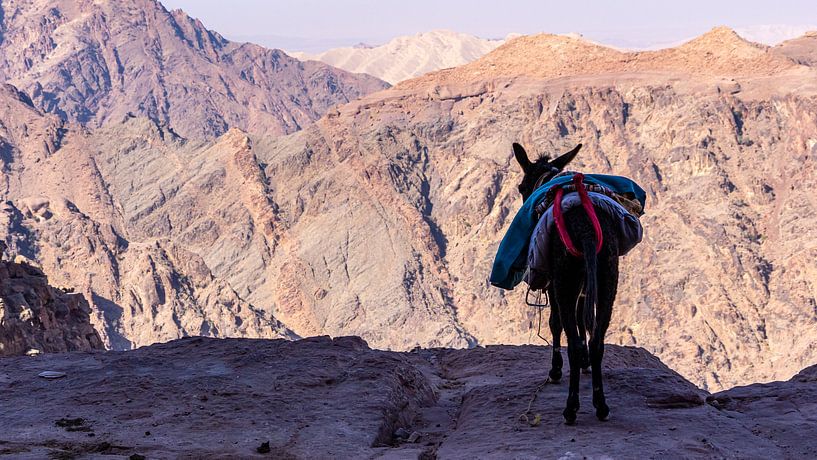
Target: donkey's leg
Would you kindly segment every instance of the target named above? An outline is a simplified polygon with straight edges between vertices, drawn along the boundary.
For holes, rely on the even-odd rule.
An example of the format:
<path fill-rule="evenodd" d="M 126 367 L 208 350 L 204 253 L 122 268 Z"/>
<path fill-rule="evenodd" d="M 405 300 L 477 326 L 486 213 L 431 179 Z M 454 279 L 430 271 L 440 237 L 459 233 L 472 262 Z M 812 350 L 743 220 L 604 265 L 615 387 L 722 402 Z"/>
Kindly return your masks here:
<path fill-rule="evenodd" d="M 563 326 L 567 339 L 570 370 L 569 391 L 565 409 L 563 413 L 566 424 L 571 425 L 575 424 L 580 405 L 579 398 L 579 387 L 581 371 L 581 351 L 582 345 L 578 330 L 575 306 L 576 298 L 579 292 L 568 282 L 562 279 L 562 283 L 555 284 L 554 289 L 556 296 L 556 303 L 560 306 L 559 310 Z"/>
<path fill-rule="evenodd" d="M 593 404 L 596 410 L 596 415 L 598 419 L 604 421 L 608 420 L 610 411 L 609 407 L 606 402 L 604 391 L 602 375 L 602 363 L 604 352 L 604 344 L 603 333 L 599 339 L 594 336 L 590 343 L 590 352 L 592 367 Z"/>
<path fill-rule="evenodd" d="M 577 324 L 582 345 L 581 346 L 581 362 L 582 372 L 586 374 L 590 373 L 590 361 L 587 343 L 587 335 L 585 325 L 582 319 L 584 318 L 584 302 L 583 297 L 578 297 L 576 308 Z"/>
<path fill-rule="evenodd" d="M 592 365 L 593 404 L 596 409 L 596 415 L 598 419 L 604 421 L 608 420 L 610 411 L 605 398 L 602 374 L 602 364 L 604 352 L 604 338 L 610 322 L 617 289 L 618 277 L 618 260 L 616 256 L 612 257 L 605 266 L 600 267 L 600 282 L 598 296 L 598 304 L 596 314 L 596 328 L 590 343 L 590 357 Z"/>
<path fill-rule="evenodd" d="M 551 303 L 551 308 L 549 320 L 549 325 L 552 336 L 552 361 L 551 368 L 549 372 L 549 378 L 554 383 L 558 383 L 561 379 L 562 375 L 563 361 L 561 353 L 561 342 L 562 326 L 558 304 L 555 300 L 555 295 L 551 289 L 550 298 L 554 300 Z"/>

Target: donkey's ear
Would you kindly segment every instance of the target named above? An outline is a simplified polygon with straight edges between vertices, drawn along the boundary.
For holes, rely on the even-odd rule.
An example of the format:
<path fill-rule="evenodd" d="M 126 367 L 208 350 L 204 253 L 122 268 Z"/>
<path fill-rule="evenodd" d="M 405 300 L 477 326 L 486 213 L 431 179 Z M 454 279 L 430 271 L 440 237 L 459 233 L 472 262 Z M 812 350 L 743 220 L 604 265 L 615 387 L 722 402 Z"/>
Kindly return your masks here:
<path fill-rule="evenodd" d="M 556 168 L 561 171 L 573 160 L 581 148 L 583 144 L 579 144 L 570 151 L 562 155 L 554 160 L 550 162 L 550 165 Z"/>
<path fill-rule="evenodd" d="M 531 168 L 532 164 L 528 158 L 527 154 L 525 150 L 521 145 L 517 143 L 513 143 L 513 147 L 515 158 L 522 168 L 523 172 L 527 172 Z"/>

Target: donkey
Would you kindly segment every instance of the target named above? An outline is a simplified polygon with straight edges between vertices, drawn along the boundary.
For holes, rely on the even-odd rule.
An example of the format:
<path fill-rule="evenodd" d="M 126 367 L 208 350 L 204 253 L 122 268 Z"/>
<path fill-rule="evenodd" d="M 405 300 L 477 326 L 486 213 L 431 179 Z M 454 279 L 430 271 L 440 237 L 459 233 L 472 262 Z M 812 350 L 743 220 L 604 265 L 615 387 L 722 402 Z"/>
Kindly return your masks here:
<path fill-rule="evenodd" d="M 602 362 L 604 351 L 604 338 L 610 322 L 613 304 L 616 296 L 619 272 L 616 228 L 612 218 L 596 206 L 596 210 L 603 236 L 603 244 L 599 253 L 596 252 L 596 237 L 591 221 L 582 207 L 576 207 L 564 213 L 565 226 L 571 239 L 582 254 L 581 259 L 571 255 L 556 231 L 551 233 L 549 246 L 550 283 L 548 293 L 552 303 L 549 324 L 553 339 L 552 367 L 548 374 L 551 380 L 558 383 L 562 376 L 561 333 L 564 328 L 567 341 L 570 370 L 569 392 L 563 415 L 567 425 L 575 424 L 579 407 L 579 388 L 581 369 L 592 368 L 593 404 L 596 410 L 596 417 L 603 422 L 609 418 L 610 410 L 605 399 L 602 378 Z M 524 172 L 524 176 L 518 188 L 524 201 L 530 197 L 534 190 L 561 172 L 575 157 L 581 145 L 551 161 L 548 156 L 541 156 L 532 163 L 522 145 L 514 143 L 513 148 L 516 159 Z M 585 336 L 589 334 L 589 353 Z"/>

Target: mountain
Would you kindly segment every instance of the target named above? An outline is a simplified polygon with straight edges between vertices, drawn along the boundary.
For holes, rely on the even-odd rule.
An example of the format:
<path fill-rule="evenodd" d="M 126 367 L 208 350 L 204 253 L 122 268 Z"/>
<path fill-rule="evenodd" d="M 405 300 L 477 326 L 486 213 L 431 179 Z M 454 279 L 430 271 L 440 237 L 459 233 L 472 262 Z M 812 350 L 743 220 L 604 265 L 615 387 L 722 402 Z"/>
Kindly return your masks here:
<path fill-rule="evenodd" d="M 495 40 L 483 39 L 467 34 L 444 30 L 437 30 L 409 36 L 397 37 L 380 46 L 372 46 L 368 45 L 333 49 L 317 54 L 294 52 L 289 54 L 301 60 L 315 60 L 356 73 L 363 73 L 375 76 L 392 84 L 436 70 L 458 66 L 476 60 L 502 44 L 505 40 Z"/>
<path fill-rule="evenodd" d="M 546 35 L 514 39 L 474 63 L 421 76 L 328 113 L 318 124 L 292 136 L 256 141 L 255 151 L 275 189 L 274 199 L 298 249 L 289 252 L 283 279 L 272 295 L 277 317 L 300 335 L 356 333 L 378 347 L 399 347 L 414 338 L 422 346 L 443 342 L 526 343 L 533 335 L 537 317 L 523 304 L 524 291 L 502 292 L 487 283 L 494 252 L 521 201 L 516 188 L 521 175 L 508 147 L 517 140 L 536 152 L 561 153 L 579 142 L 586 144 L 574 167 L 587 172 L 630 175 L 648 190 L 645 241 L 624 259 L 618 299 L 608 341 L 643 346 L 703 388 L 718 389 L 749 382 L 785 378 L 817 360 L 811 341 L 817 332 L 817 314 L 811 280 L 815 275 L 813 233 L 815 209 L 805 193 L 817 179 L 810 157 L 817 143 L 815 69 L 797 63 L 768 47 L 747 42 L 728 29 L 719 28 L 674 49 L 636 53 L 613 50 L 573 37 Z M 431 323 L 415 319 L 434 305 L 442 311 L 431 316 L 445 334 L 436 334 L 434 343 L 423 340 Z"/>
<path fill-rule="evenodd" d="M 154 162 L 153 169 L 144 168 L 129 178 L 131 185 L 141 178 L 160 184 L 152 190 L 158 200 L 167 199 L 174 191 L 161 188 L 161 174 L 167 172 L 168 158 L 177 165 L 188 152 L 179 137 L 144 117 L 122 124 L 112 131 L 101 130 L 94 135 L 55 116 L 39 112 L 28 97 L 8 84 L 0 90 L 0 144 L 3 178 L 0 188 L 5 203 L 0 219 L 0 232 L 13 254 L 36 260 L 57 285 L 70 287 L 84 294 L 93 307 L 92 321 L 108 347 L 124 349 L 190 335 L 276 337 L 294 337 L 289 331 L 268 314 L 260 311 L 240 297 L 227 283 L 215 277 L 203 259 L 182 244 L 162 237 L 156 232 L 134 238 L 123 219 L 123 198 L 134 196 L 133 189 L 123 190 L 124 196 L 114 196 L 113 187 L 101 173 L 113 160 L 126 164 L 135 157 Z M 195 166 L 200 171 L 211 171 Z"/>
<path fill-rule="evenodd" d="M 544 35 L 514 39 L 473 63 L 428 74 L 330 110 L 318 122 L 286 137 L 231 129 L 214 139 L 183 138 L 165 124 L 136 114 L 89 129 L 39 111 L 29 97 L 9 86 L 0 95 L 0 133 L 7 221 L 4 236 L 14 252 L 37 261 L 56 284 L 77 288 L 91 302 L 94 323 L 109 348 L 124 349 L 190 335 L 281 337 L 356 334 L 378 349 L 530 343 L 535 336 L 536 312 L 525 306 L 522 288 L 508 293 L 489 286 L 488 275 L 496 248 L 521 202 L 516 187 L 522 175 L 511 154 L 510 144 L 518 140 L 532 152 L 559 153 L 582 141 L 585 145 L 574 166 L 581 171 L 629 175 L 648 190 L 645 241 L 623 260 L 622 277 L 608 343 L 643 346 L 694 383 L 708 390 L 784 378 L 817 361 L 812 339 L 817 333 L 813 223 L 816 209 L 807 194 L 817 180 L 811 158 L 817 145 L 816 70 L 771 48 L 745 41 L 728 29 L 718 28 L 677 48 L 637 53 L 611 49 L 574 37 Z"/>
<path fill-rule="evenodd" d="M 89 304 L 81 294 L 72 293 L 67 289 L 60 289 L 49 285 L 48 280 L 41 270 L 21 260 L 20 262 L 0 261 L 0 343 L 0 356 L 22 355 L 26 353 L 53 353 L 73 351 L 103 350 L 103 343 L 89 320 L 91 311 Z"/>
<path fill-rule="evenodd" d="M 440 85 L 512 76 L 545 79 L 584 75 L 589 76 L 616 73 L 627 75 L 658 72 L 675 73 L 700 77 L 709 76 L 772 75 L 797 66 L 791 60 L 770 51 L 769 47 L 744 40 L 729 28 L 718 27 L 703 35 L 676 47 L 653 51 L 629 52 L 608 47 L 576 36 L 544 34 L 520 37 L 508 42 L 483 58 L 461 67 L 433 72 L 416 79 L 409 80 L 397 86 L 404 88 L 416 88 L 420 86 L 433 84 Z"/>
<path fill-rule="evenodd" d="M 96 126 L 119 122 L 130 113 L 149 117 L 187 138 L 215 137 L 234 127 L 257 133 L 291 133 L 312 122 L 333 106 L 384 88 L 386 84 L 370 76 L 356 75 L 315 62 L 302 63 L 279 50 L 271 50 L 247 43 L 241 44 L 230 42 L 179 10 L 168 12 L 157 0 L 45 0 L 23 1 L 11 0 L 0 3 L 0 78 L 29 94 L 37 107 L 66 120 Z"/>
<path fill-rule="evenodd" d="M 805 65 L 812 66 L 817 65 L 817 31 L 812 31 L 798 38 L 785 41 L 776 46 L 773 50 L 778 53 L 792 59 L 797 62 Z"/>
<path fill-rule="evenodd" d="M 252 458 L 263 454 L 275 458 L 658 458 L 812 458 L 817 452 L 817 424 L 809 411 L 817 394 L 817 366 L 805 369 L 789 381 L 743 387 L 711 395 L 699 389 L 641 348 L 609 346 L 605 354 L 605 384 L 612 410 L 611 420 L 601 423 L 592 415 L 590 376 L 581 378 L 582 405 L 577 428 L 564 426 L 562 414 L 568 383 L 542 385 L 548 369 L 532 364 L 549 362 L 550 347 L 500 346 L 465 350 L 435 349 L 403 353 L 373 350 L 357 337 L 317 337 L 299 341 L 189 338 L 122 353 L 81 353 L 0 359 L 1 421 L 5 427 L 0 453 L 14 458 L 51 458 L 107 456 L 138 458 Z M 61 381 L 32 382 L 32 374 L 54 369 L 67 373 Z M 528 409 L 534 425 L 519 420 Z"/>

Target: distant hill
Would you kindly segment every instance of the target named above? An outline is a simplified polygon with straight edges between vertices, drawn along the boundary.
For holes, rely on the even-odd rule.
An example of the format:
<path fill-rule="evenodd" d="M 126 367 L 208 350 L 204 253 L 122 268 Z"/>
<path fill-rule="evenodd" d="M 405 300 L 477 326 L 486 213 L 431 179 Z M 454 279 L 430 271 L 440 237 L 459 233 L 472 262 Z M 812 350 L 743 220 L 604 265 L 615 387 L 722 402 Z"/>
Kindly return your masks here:
<path fill-rule="evenodd" d="M 461 65 L 476 60 L 502 44 L 505 40 L 492 40 L 479 38 L 471 35 L 444 30 L 438 30 L 409 36 L 398 37 L 381 46 L 373 46 L 362 44 L 352 47 L 336 48 L 317 54 L 294 52 L 289 54 L 303 60 L 317 60 L 353 72 L 370 74 L 393 84 L 432 71 Z"/>
<path fill-rule="evenodd" d="M 303 63 L 278 50 L 230 42 L 179 10 L 169 12 L 156 0 L 12 0 L 0 2 L 0 80 L 11 83 L 30 95 L 36 106 L 63 119 L 93 126 L 120 121 L 129 113 L 147 116 L 187 138 L 215 137 L 234 127 L 261 133 L 291 133 L 312 122 L 333 106 L 387 87 L 385 83 L 367 75 L 356 75 L 316 62 Z"/>
<path fill-rule="evenodd" d="M 533 78 L 553 78 L 584 75 L 589 76 L 616 73 L 632 75 L 651 72 L 680 73 L 692 76 L 741 75 L 770 75 L 798 65 L 786 57 L 771 52 L 768 46 L 748 42 L 729 28 L 719 27 L 676 47 L 652 51 L 628 51 L 612 48 L 584 39 L 579 36 L 544 34 L 524 36 L 509 41 L 481 59 L 459 67 L 430 73 L 415 79 L 402 82 L 398 87 L 405 88 L 433 84 L 445 84 L 510 76 L 523 76 Z"/>
<path fill-rule="evenodd" d="M 817 31 L 810 32 L 800 37 L 782 42 L 774 48 L 775 52 L 788 57 L 797 62 L 806 65 L 813 66 L 817 65 Z"/>

